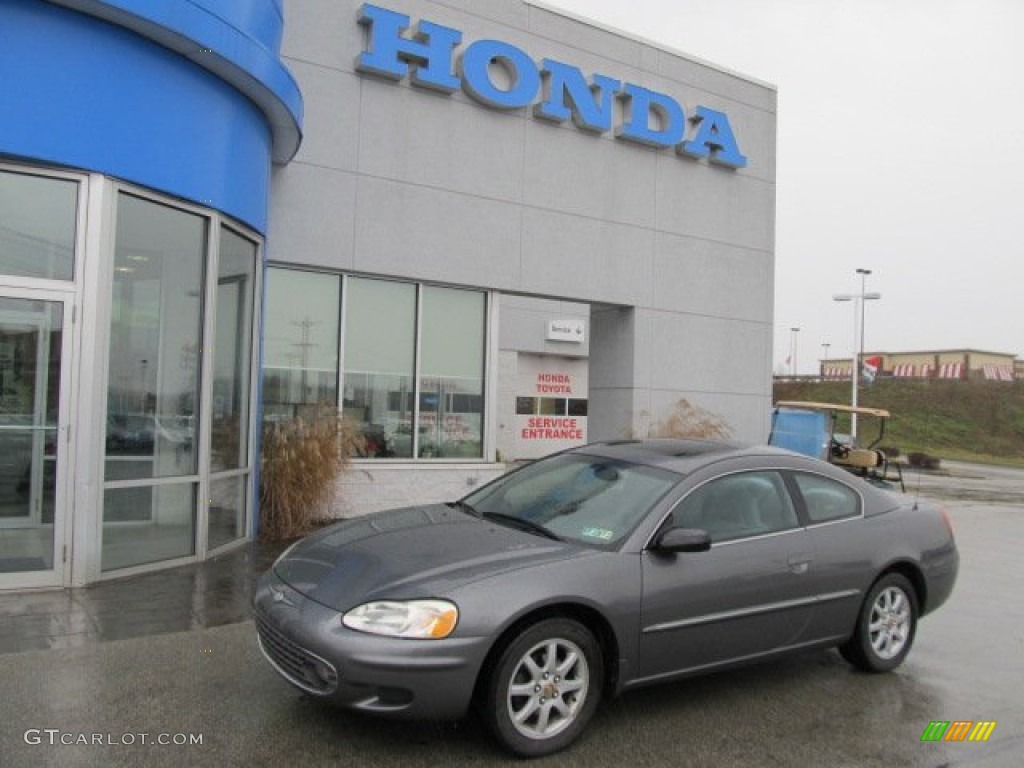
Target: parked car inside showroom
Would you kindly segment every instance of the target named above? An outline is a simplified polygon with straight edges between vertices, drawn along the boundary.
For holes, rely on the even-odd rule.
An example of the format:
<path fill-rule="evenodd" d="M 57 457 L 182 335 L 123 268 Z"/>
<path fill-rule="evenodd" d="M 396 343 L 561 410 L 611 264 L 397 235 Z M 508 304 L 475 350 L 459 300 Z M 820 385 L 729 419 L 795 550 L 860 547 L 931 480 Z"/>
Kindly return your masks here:
<path fill-rule="evenodd" d="M 310 695 L 365 712 L 400 717 L 451 719 L 479 713 L 501 745 L 519 756 L 539 756 L 562 750 L 580 735 L 602 699 L 634 688 L 813 648 L 836 647 L 849 662 L 870 673 L 898 667 L 911 649 L 919 619 L 944 603 L 954 587 L 959 560 L 948 515 L 931 504 L 887 492 L 827 463 L 779 449 L 682 440 L 645 440 L 592 444 L 550 456 L 503 476 L 456 502 L 411 507 L 338 522 L 290 546 L 261 579 L 253 605 L 263 655 L 287 681 Z"/>

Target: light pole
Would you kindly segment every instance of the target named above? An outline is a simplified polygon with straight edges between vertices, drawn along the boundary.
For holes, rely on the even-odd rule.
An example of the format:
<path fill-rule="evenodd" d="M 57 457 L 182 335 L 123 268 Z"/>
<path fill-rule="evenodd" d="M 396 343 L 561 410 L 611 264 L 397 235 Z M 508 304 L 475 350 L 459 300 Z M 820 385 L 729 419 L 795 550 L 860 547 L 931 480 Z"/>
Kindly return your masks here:
<path fill-rule="evenodd" d="M 858 268 L 855 272 L 861 276 L 861 291 L 857 294 L 838 294 L 833 296 L 834 301 L 854 301 L 854 340 L 851 370 L 851 406 L 856 409 L 858 401 L 858 382 L 864 347 L 864 309 L 866 300 L 876 300 L 881 298 L 881 294 L 874 292 L 870 293 L 866 292 L 866 277 L 873 272 L 868 269 Z M 856 438 L 857 430 L 857 418 L 856 413 L 851 413 L 851 438 Z"/>
<path fill-rule="evenodd" d="M 797 372 L 797 334 L 801 329 L 798 327 L 791 327 L 791 375 L 795 377 Z"/>
<path fill-rule="evenodd" d="M 828 352 L 831 345 L 829 342 L 823 342 L 821 345 L 823 349 L 823 352 L 821 364 L 821 378 L 824 380 L 826 377 L 826 364 L 828 360 Z"/>

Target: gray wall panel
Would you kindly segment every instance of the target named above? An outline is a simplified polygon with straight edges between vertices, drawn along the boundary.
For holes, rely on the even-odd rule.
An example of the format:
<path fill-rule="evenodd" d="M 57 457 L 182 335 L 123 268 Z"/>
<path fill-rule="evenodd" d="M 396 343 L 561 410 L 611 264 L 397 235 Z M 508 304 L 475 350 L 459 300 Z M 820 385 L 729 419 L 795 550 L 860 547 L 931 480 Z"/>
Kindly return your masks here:
<path fill-rule="evenodd" d="M 677 54 L 669 50 L 659 50 L 657 74 L 678 82 L 686 83 L 690 86 L 774 114 L 777 109 L 777 93 L 773 87 L 719 67 L 702 63 L 697 59 Z"/>
<path fill-rule="evenodd" d="M 355 226 L 357 177 L 351 173 L 322 168 L 294 162 L 286 168 L 274 168 L 272 180 L 273 189 L 267 245 L 267 258 L 271 260 L 339 269 L 351 269 L 353 265 L 353 247 Z"/>
<path fill-rule="evenodd" d="M 599 219 L 563 214 L 531 208 L 524 211 L 522 271 L 519 287 L 525 292 L 627 305 L 649 305 L 653 280 L 654 234 L 653 230 L 606 222 Z"/>
<path fill-rule="evenodd" d="M 302 144 L 293 162 L 309 164 L 354 172 L 357 168 L 358 143 L 351 140 L 353 136 L 358 136 L 362 117 L 360 105 L 363 80 L 354 74 L 291 60 L 289 67 L 299 83 L 304 95 L 306 124 L 316 129 L 305 131 Z"/>
<path fill-rule="evenodd" d="M 359 169 L 361 173 L 517 203 L 523 195 L 524 120 L 472 103 L 454 101 L 447 95 L 396 87 L 392 84 L 367 78 L 364 82 L 361 131 L 359 135 Z"/>
<path fill-rule="evenodd" d="M 659 158 L 657 173 L 657 219 L 659 231 L 692 236 L 769 252 L 774 251 L 774 217 L 775 185 L 725 169 L 710 167 L 691 160 L 664 156 Z"/>
<path fill-rule="evenodd" d="M 483 198 L 364 176 L 360 178 L 354 267 L 358 271 L 481 287 L 506 288 L 519 282 L 520 218 L 518 207 Z"/>
<path fill-rule="evenodd" d="M 737 394 L 756 394 L 764 392 L 766 383 L 770 384 L 768 372 L 750 362 L 764 359 L 766 349 L 772 342 L 771 325 L 738 322 L 703 316 L 660 313 L 654 313 L 652 321 L 652 346 L 657 351 L 653 358 L 650 384 L 653 389 L 671 389 L 685 382 L 685 390 Z"/>
<path fill-rule="evenodd" d="M 750 321 L 762 321 L 771 315 L 773 303 L 773 260 L 770 252 L 740 248 L 702 239 L 659 233 L 653 273 L 658 275 L 654 285 L 653 307 L 721 318 L 731 318 Z"/>
<path fill-rule="evenodd" d="M 648 148 L 629 145 L 569 128 L 561 129 L 536 122 L 527 132 L 525 166 L 526 170 L 525 189 L 526 200 L 539 207 L 643 227 L 653 227 L 655 223 L 656 167 L 658 153 Z"/>
<path fill-rule="evenodd" d="M 592 394 L 598 389 L 618 389 L 636 386 L 641 389 L 650 387 L 652 358 L 655 352 L 652 346 L 653 314 L 649 311 L 630 308 L 595 308 L 591 315 L 591 335 L 590 384 Z"/>
<path fill-rule="evenodd" d="M 567 16 L 538 7 L 529 8 L 530 31 L 541 40 L 552 40 L 599 55 L 603 58 L 631 67 L 639 68 L 643 60 L 641 53 L 642 44 L 633 39 L 615 34 L 597 26 L 582 24 Z"/>
<path fill-rule="evenodd" d="M 318 66 L 354 73 L 356 56 L 363 50 L 364 30 L 355 22 L 357 10 L 363 4 L 358 0 L 288 0 L 285 4 L 285 27 L 281 50 L 290 68 L 295 61 L 314 63 Z"/>
<path fill-rule="evenodd" d="M 437 0 L 433 4 L 439 6 L 450 6 L 456 9 L 464 9 L 489 22 L 495 22 L 520 29 L 527 29 L 529 6 L 522 2 L 510 2 L 506 0 L 473 0 L 467 3 L 461 3 L 456 0 Z"/>

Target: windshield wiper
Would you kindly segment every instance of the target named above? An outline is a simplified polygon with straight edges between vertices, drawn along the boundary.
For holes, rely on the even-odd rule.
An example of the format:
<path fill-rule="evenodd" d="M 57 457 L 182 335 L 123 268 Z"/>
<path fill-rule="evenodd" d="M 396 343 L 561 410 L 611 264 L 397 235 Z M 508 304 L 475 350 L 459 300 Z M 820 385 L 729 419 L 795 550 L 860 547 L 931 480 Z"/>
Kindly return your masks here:
<path fill-rule="evenodd" d="M 556 541 L 565 541 L 562 537 L 540 524 L 529 520 L 498 512 L 484 512 L 482 515 L 484 519 L 490 520 L 513 527 L 540 535 Z"/>
<path fill-rule="evenodd" d="M 453 502 L 449 502 L 447 505 L 453 508 L 459 508 L 466 512 L 472 516 L 478 518 L 482 517 L 481 513 L 470 504 L 463 500 L 458 500 Z"/>

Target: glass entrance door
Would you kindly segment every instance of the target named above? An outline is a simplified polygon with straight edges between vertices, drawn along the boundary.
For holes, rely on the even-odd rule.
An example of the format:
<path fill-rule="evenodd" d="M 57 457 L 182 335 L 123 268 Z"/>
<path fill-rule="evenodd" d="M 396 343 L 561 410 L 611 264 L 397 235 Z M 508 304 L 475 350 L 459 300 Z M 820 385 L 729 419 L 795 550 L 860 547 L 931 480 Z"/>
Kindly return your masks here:
<path fill-rule="evenodd" d="M 66 388 L 61 381 L 66 376 L 68 303 L 62 299 L 50 300 L 0 293 L 0 587 L 60 585 L 63 578 L 64 524 L 64 467 L 66 463 Z"/>

